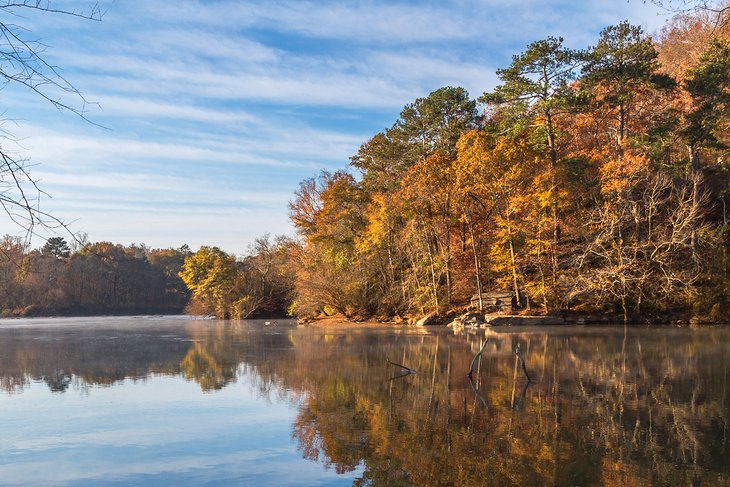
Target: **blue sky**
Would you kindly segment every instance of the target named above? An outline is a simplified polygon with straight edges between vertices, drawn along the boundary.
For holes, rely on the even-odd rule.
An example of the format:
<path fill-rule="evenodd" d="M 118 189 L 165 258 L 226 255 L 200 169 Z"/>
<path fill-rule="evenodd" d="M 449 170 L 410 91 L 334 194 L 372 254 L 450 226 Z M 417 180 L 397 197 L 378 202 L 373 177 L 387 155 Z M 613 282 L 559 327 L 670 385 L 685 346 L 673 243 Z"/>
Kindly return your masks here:
<path fill-rule="evenodd" d="M 444 85 L 464 86 L 474 98 L 496 85 L 495 72 L 532 41 L 551 35 L 563 35 L 568 46 L 582 48 L 594 43 L 602 27 L 627 19 L 653 33 L 668 19 L 654 5 L 637 0 L 502 0 L 421 2 L 376 1 L 348 2 L 188 0 L 100 1 L 105 12 L 102 22 L 28 13 L 11 21 L 27 28 L 48 47 L 44 54 L 92 102 L 86 115 L 99 127 L 56 109 L 21 88 L 5 86 L 0 107 L 8 121 L 3 126 L 20 138 L 20 149 L 35 165 L 31 171 L 51 198 L 43 199 L 42 208 L 71 223 L 71 230 L 87 232 L 91 241 L 147 244 L 153 247 L 216 245 L 230 252 L 243 253 L 254 238 L 264 233 L 294 233 L 287 218 L 287 204 L 299 181 L 321 170 L 342 168 L 365 140 L 394 122 L 404 105 Z M 4 217 L 0 219 L 0 233 L 20 233 Z M 84 7 L 85 0 L 53 2 L 58 6 Z"/>

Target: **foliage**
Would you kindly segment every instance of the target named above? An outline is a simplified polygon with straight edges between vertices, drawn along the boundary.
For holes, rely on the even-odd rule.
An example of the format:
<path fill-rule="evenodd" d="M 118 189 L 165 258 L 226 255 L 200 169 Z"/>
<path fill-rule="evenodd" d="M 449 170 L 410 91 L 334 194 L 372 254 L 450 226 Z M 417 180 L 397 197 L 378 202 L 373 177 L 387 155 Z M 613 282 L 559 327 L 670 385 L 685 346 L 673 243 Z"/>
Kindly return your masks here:
<path fill-rule="evenodd" d="M 730 126 L 728 107 L 730 53 L 723 28 L 711 30 L 704 10 L 684 12 L 668 23 L 657 44 L 638 27 L 625 22 L 603 29 L 595 46 L 581 52 L 565 48 L 559 36 L 530 43 L 524 52 L 513 56 L 511 65 L 496 72 L 503 83 L 479 99 L 484 109 L 481 119 L 463 88 L 446 87 L 405 106 L 394 126 L 372 137 L 350 161 L 362 173 L 359 180 L 344 172 L 328 173 L 303 181 L 290 206 L 291 218 L 302 240 L 292 266 L 296 269 L 295 310 L 301 314 L 316 314 L 332 310 L 351 316 L 388 316 L 447 311 L 490 289 L 511 289 L 517 303 L 546 311 L 610 311 L 631 319 L 697 315 L 728 302 L 730 258 L 727 235 L 727 145 Z"/>
<path fill-rule="evenodd" d="M 47 240 L 46 244 L 42 248 L 40 252 L 47 255 L 51 255 L 57 258 L 64 258 L 69 256 L 71 250 L 66 241 L 63 237 L 52 237 Z"/>
<path fill-rule="evenodd" d="M 7 236 L 0 240 L 0 314 L 8 315 L 49 314 L 76 314 L 181 313 L 188 299 L 189 293 L 177 274 L 186 255 L 186 249 L 154 249 L 133 245 L 127 247 L 106 242 L 88 243 L 73 253 L 62 237 L 50 238 L 41 250 L 29 250 L 21 239 Z"/>
<path fill-rule="evenodd" d="M 191 293 L 194 306 L 190 310 L 223 318 L 245 319 L 254 314 L 283 314 L 291 297 L 291 280 L 287 273 L 287 265 L 290 259 L 293 242 L 285 237 L 277 237 L 273 242 L 268 234 L 255 241 L 250 250 L 250 254 L 239 260 L 216 247 L 203 246 L 197 252 L 186 257 L 178 274 Z"/>
<path fill-rule="evenodd" d="M 708 147 L 725 148 L 728 136 L 727 130 L 730 123 L 730 43 L 715 40 L 701 56 L 698 65 L 689 70 L 685 84 L 685 88 L 692 100 L 693 106 L 686 117 L 687 123 L 682 133 L 690 147 L 695 148 Z"/>

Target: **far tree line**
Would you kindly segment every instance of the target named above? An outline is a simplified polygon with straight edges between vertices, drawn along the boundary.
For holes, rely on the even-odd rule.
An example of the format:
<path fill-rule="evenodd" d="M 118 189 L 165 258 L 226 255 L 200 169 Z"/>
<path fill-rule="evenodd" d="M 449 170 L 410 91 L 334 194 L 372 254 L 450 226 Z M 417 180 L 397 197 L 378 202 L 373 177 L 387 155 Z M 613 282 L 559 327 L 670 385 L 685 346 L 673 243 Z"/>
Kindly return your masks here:
<path fill-rule="evenodd" d="M 40 249 L 28 250 L 23 239 L 6 236 L 0 240 L 0 314 L 7 316 L 167 313 L 181 313 L 189 300 L 190 293 L 178 275 L 185 258 L 192 253 L 186 246 L 176 249 L 150 249 L 143 245 L 126 246 L 105 242 L 76 244 L 73 249 L 63 237 L 51 237 Z"/>
<path fill-rule="evenodd" d="M 252 316 L 286 316 L 290 311 L 293 278 L 290 272 L 291 255 L 297 244 L 289 238 L 264 236 L 255 240 L 246 255 L 238 259 L 216 247 L 202 247 L 194 254 L 186 244 L 178 248 L 156 249 L 134 244 L 127 246 L 105 242 L 89 243 L 72 239 L 72 246 L 61 236 L 49 238 L 41 248 L 28 250 L 23 239 L 10 236 L 0 238 L 0 316 L 88 315 L 93 314 L 172 314 L 185 313 L 243 319 Z"/>

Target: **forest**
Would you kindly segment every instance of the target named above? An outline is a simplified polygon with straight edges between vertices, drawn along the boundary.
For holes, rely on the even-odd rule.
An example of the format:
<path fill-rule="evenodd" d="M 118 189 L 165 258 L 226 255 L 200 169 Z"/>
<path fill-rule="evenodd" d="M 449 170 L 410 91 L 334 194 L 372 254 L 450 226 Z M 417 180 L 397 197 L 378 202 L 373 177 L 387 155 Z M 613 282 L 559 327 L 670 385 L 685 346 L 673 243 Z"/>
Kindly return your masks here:
<path fill-rule="evenodd" d="M 140 313 L 167 314 L 181 313 L 189 299 L 190 293 L 178 275 L 185 258 L 191 254 L 187 247 L 176 249 L 150 249 L 142 245 L 124 246 L 107 242 L 87 243 L 82 241 L 71 246 L 63 237 L 51 237 L 41 248 L 28 251 L 23 239 L 6 236 L 0 240 L 0 316 L 82 315 L 99 314 L 136 314 Z"/>
<path fill-rule="evenodd" d="M 534 42 L 497 73 L 502 83 L 473 101 L 462 87 L 444 87 L 405 106 L 395 124 L 364 143 L 349 164 L 361 177 L 346 171 L 324 172 L 302 182 L 289 208 L 302 244 L 297 256 L 294 310 L 307 315 L 328 308 L 348 316 L 401 316 L 446 311 L 466 303 L 472 295 L 491 290 L 512 290 L 517 302 L 534 313 L 613 313 L 627 321 L 652 321 L 671 317 L 719 320 L 728 313 L 728 143 L 730 139 L 730 27 L 726 9 L 719 18 L 706 12 L 678 15 L 653 39 L 639 27 L 625 22 L 604 28 L 594 46 L 580 52 L 566 48 L 558 36 Z"/>
<path fill-rule="evenodd" d="M 293 240 L 282 236 L 273 238 L 265 234 L 252 244 L 247 255 L 238 259 L 216 247 L 202 247 L 194 254 L 186 244 L 178 248 L 156 249 L 134 244 L 127 246 L 105 242 L 89 243 L 85 235 L 73 238 L 71 245 L 62 237 L 52 237 L 40 248 L 28 250 L 24 239 L 5 235 L 0 241 L 0 316 L 28 316 L 114 314 L 179 314 L 212 315 L 229 318 L 245 318 L 251 316 L 286 316 L 290 310 L 293 281 L 290 271 L 289 257 L 296 245 Z"/>
<path fill-rule="evenodd" d="M 7 236 L 2 245 L 1 310 L 130 312 L 134 310 L 181 310 L 190 296 L 188 311 L 228 318 L 287 313 L 299 317 L 338 314 L 355 319 L 393 319 L 463 309 L 473 296 L 496 290 L 510 290 L 517 307 L 530 314 L 607 313 L 627 321 L 694 320 L 723 321 L 730 301 L 730 232 L 727 202 L 730 191 L 730 9 L 698 10 L 677 14 L 654 37 L 626 21 L 603 29 L 594 45 L 584 50 L 568 49 L 560 36 L 535 41 L 513 56 L 511 64 L 497 71 L 500 85 L 474 99 L 461 87 L 443 87 L 406 105 L 393 125 L 364 142 L 346 168 L 333 172 L 323 171 L 301 182 L 289 206 L 297 238 L 262 236 L 241 259 L 215 248 L 153 250 L 102 243 L 84 246 L 69 255 L 45 248 L 28 252 Z"/>

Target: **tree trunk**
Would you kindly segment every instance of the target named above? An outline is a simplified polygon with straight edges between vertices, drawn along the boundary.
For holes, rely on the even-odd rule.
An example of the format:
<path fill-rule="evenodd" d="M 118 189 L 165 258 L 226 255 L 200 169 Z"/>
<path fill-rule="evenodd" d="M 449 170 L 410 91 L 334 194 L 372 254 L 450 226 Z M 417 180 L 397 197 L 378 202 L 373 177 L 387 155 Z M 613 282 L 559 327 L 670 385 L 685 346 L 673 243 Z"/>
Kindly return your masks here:
<path fill-rule="evenodd" d="M 427 232 L 424 232 L 424 238 L 425 236 L 427 250 L 430 264 L 431 278 L 434 303 L 437 313 L 440 307 L 438 296 L 438 289 L 434 261 L 433 254 L 429 237 Z"/>
<path fill-rule="evenodd" d="M 547 109 L 545 112 L 547 132 L 547 139 L 549 150 L 550 162 L 551 206 L 551 210 L 553 222 L 553 233 L 551 254 L 552 260 L 552 272 L 553 282 L 557 277 L 557 249 L 561 231 L 558 216 L 558 194 L 556 168 L 557 168 L 557 155 L 554 129 L 551 112 Z"/>
<path fill-rule="evenodd" d="M 506 213 L 506 217 L 508 236 L 508 242 L 509 246 L 511 267 L 512 273 L 513 287 L 515 295 L 517 306 L 519 309 L 521 306 L 521 298 L 518 283 L 518 277 L 516 261 L 514 248 L 514 244 L 512 236 L 512 230 L 509 209 L 508 207 Z"/>
<path fill-rule="evenodd" d="M 480 274 L 480 260 L 478 256 L 475 240 L 475 235 L 473 229 L 472 221 L 470 216 L 468 213 L 464 213 L 467 219 L 467 223 L 471 238 L 471 244 L 475 267 L 475 272 L 477 291 L 478 295 L 479 309 L 480 313 L 484 309 L 483 305 L 482 288 Z"/>
<path fill-rule="evenodd" d="M 700 184 L 699 176 L 701 172 L 700 161 L 700 148 L 696 146 L 690 146 L 689 149 L 691 161 L 692 196 L 692 207 L 693 215 L 691 241 L 692 256 L 693 260 L 697 257 L 698 238 L 699 182 Z"/>
<path fill-rule="evenodd" d="M 625 118 L 626 116 L 625 111 L 625 107 L 623 103 L 619 103 L 619 130 L 617 140 L 619 148 L 619 153 L 622 154 L 623 152 L 623 146 L 625 138 Z"/>
<path fill-rule="evenodd" d="M 537 230 L 538 236 L 537 263 L 540 279 L 543 297 L 543 304 L 546 314 L 549 314 L 549 309 L 548 298 L 546 289 L 546 285 L 545 274 L 544 274 L 541 256 L 542 256 L 542 242 L 539 237 L 541 230 L 539 225 Z"/>
<path fill-rule="evenodd" d="M 444 213 L 445 249 L 446 282 L 446 302 L 448 306 L 451 302 L 452 281 L 451 276 L 451 241 L 450 236 L 451 230 L 451 226 L 448 222 L 448 218 L 450 203 L 447 201 Z"/>

